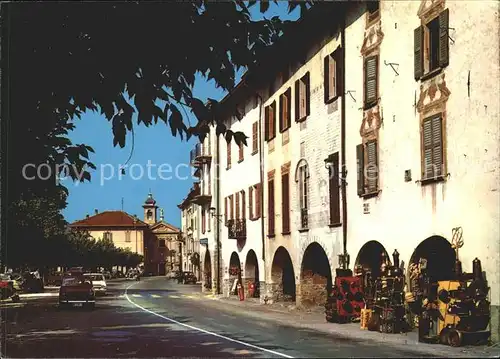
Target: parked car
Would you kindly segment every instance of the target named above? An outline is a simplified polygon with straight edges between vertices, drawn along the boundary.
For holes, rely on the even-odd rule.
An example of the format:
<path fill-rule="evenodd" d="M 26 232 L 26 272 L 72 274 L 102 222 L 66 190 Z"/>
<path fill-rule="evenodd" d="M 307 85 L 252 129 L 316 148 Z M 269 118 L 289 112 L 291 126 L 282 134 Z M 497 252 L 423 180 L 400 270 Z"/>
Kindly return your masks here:
<path fill-rule="evenodd" d="M 3 300 L 12 297 L 15 293 L 15 291 L 13 283 L 9 274 L 0 274 L 0 286 L 1 300 Z"/>
<path fill-rule="evenodd" d="M 96 295 L 106 295 L 107 289 L 106 279 L 104 275 L 100 273 L 86 273 L 83 275 L 85 279 L 91 281 L 94 291 Z"/>
<path fill-rule="evenodd" d="M 177 271 L 172 271 L 168 273 L 167 272 L 166 278 L 169 279 L 177 279 L 181 276 L 181 272 Z"/>
<path fill-rule="evenodd" d="M 194 274 L 193 272 L 186 271 L 184 272 L 183 273 L 183 283 L 186 284 L 196 284 L 197 282 L 197 278 Z"/>
<path fill-rule="evenodd" d="M 104 276 L 105 280 L 108 280 L 112 278 L 112 276 L 111 272 L 107 271 L 103 271 L 102 273 Z"/>
<path fill-rule="evenodd" d="M 78 305 L 79 306 L 84 306 L 93 309 L 95 306 L 95 294 L 92 283 L 82 275 L 70 275 L 63 278 L 59 293 L 59 307 Z"/>

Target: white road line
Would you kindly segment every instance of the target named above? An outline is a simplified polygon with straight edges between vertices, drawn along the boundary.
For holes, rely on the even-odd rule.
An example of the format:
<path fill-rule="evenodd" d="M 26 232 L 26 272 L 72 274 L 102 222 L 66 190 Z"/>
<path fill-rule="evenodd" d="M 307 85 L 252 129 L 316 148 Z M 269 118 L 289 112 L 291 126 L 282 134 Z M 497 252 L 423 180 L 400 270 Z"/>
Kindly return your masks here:
<path fill-rule="evenodd" d="M 248 343 L 225 336 L 212 332 L 196 327 L 183 323 L 179 322 L 175 320 L 147 309 L 133 302 L 129 297 L 127 292 L 135 283 L 128 286 L 125 290 L 125 297 L 128 301 L 130 303 L 136 307 L 148 313 L 156 316 L 178 325 L 210 335 L 249 347 L 285 358 L 289 358 L 293 359 L 293 357 L 288 355 L 264 348 Z"/>
<path fill-rule="evenodd" d="M 177 298 L 175 299 L 180 298 L 180 296 L 172 295 L 167 296 L 170 298 Z"/>
<path fill-rule="evenodd" d="M 151 297 L 156 298 L 161 298 L 161 296 L 156 294 L 151 294 Z"/>
<path fill-rule="evenodd" d="M 138 297 L 143 297 L 139 294 L 132 294 L 132 296 L 137 298 Z M 126 299 L 127 298 L 127 294 L 125 294 Z"/>

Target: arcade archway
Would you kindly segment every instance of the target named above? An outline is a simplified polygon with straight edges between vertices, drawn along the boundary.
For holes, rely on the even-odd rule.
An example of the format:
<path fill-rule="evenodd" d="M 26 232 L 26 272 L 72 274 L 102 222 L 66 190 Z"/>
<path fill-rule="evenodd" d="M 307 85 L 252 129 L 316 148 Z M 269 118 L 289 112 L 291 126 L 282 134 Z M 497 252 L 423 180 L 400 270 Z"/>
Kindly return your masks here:
<path fill-rule="evenodd" d="M 212 289 L 212 278 L 211 267 L 212 269 L 211 260 L 211 256 L 209 250 L 207 249 L 205 253 L 204 264 L 203 268 L 204 278 L 204 287 L 207 289 Z"/>
<path fill-rule="evenodd" d="M 303 256 L 301 270 L 300 286 L 301 292 L 301 305 L 306 306 L 322 306 L 325 304 L 327 297 L 327 293 L 332 289 L 332 280 L 331 269 L 328 257 L 320 244 L 313 242 L 306 249 Z"/>
<path fill-rule="evenodd" d="M 228 271 L 229 273 L 229 285 L 230 283 L 229 294 L 232 295 L 236 295 L 238 294 L 237 290 L 237 286 L 238 284 L 242 284 L 241 271 L 241 265 L 239 255 L 235 252 L 233 252 L 230 258 Z"/>
<path fill-rule="evenodd" d="M 256 289 L 254 292 L 253 297 L 259 297 L 259 269 L 258 260 L 256 254 L 253 250 L 249 250 L 246 257 L 245 266 L 245 288 L 248 288 L 249 283 L 254 283 Z"/>
<path fill-rule="evenodd" d="M 292 261 L 288 252 L 284 247 L 280 246 L 275 252 L 272 264 L 271 271 L 272 292 L 273 292 L 275 301 L 295 301 L 296 297 L 296 292 L 295 275 Z"/>
<path fill-rule="evenodd" d="M 389 255 L 384 246 L 379 242 L 372 239 L 363 245 L 358 253 L 355 263 L 355 267 L 361 269 L 365 275 L 367 275 L 372 278 L 376 278 L 380 276 L 380 269 L 383 262 L 387 261 L 391 263 Z"/>

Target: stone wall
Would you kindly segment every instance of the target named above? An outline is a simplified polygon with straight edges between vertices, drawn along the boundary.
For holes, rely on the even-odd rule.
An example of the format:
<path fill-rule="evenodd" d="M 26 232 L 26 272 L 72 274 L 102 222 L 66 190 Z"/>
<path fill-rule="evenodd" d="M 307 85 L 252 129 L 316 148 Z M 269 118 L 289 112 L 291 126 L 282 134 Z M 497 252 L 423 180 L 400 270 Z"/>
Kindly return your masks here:
<path fill-rule="evenodd" d="M 326 285 L 327 287 L 327 278 L 315 273 L 310 270 L 305 270 L 302 276 L 301 282 L 297 287 L 297 293 L 300 293 L 300 297 L 297 302 L 304 307 L 319 306 L 323 306 L 326 300 L 327 294 Z"/>

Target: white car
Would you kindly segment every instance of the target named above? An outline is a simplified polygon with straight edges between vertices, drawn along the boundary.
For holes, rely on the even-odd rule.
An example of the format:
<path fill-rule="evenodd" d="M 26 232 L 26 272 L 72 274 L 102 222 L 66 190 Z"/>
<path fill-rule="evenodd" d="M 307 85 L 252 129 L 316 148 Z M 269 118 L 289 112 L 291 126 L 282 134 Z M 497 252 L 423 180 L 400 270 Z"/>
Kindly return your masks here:
<path fill-rule="evenodd" d="M 92 283 L 93 287 L 93 289 L 96 295 L 105 295 L 107 290 L 107 286 L 105 277 L 103 274 L 99 273 L 86 273 L 85 272 L 84 277 L 89 279 Z"/>

